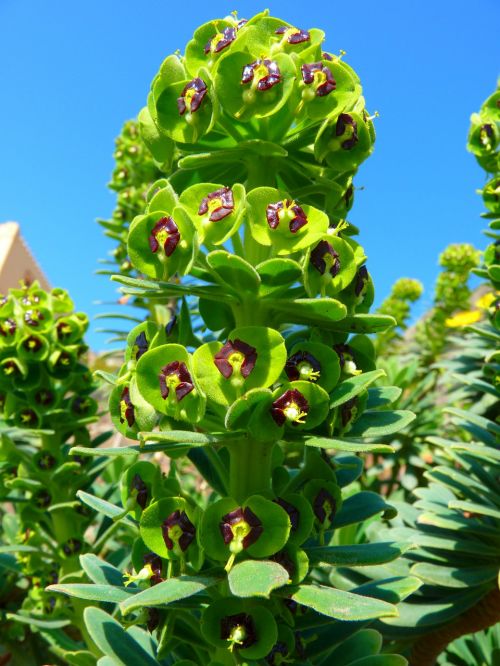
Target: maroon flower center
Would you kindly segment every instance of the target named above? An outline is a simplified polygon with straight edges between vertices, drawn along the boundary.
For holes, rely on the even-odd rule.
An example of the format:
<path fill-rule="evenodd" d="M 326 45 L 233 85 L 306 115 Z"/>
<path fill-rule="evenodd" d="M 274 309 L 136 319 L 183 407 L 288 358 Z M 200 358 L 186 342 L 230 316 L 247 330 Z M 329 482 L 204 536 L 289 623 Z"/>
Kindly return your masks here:
<path fill-rule="evenodd" d="M 313 500 L 313 512 L 321 524 L 324 524 L 327 520 L 331 523 L 336 513 L 337 503 L 333 497 L 326 489 L 322 488 Z"/>
<path fill-rule="evenodd" d="M 294 27 L 282 26 L 275 30 L 275 34 L 280 35 L 285 35 L 286 41 L 290 44 L 296 44 L 305 42 L 310 40 L 310 35 L 308 31 L 299 29 Z"/>
<path fill-rule="evenodd" d="M 243 548 L 247 548 L 258 540 L 263 531 L 262 523 L 249 507 L 244 508 L 240 507 L 223 516 L 219 524 L 219 528 L 225 544 L 229 544 L 235 539 L 241 542 Z"/>
<path fill-rule="evenodd" d="M 321 62 L 314 63 L 301 65 L 301 70 L 303 82 L 307 85 L 314 85 L 316 96 L 322 97 L 329 94 L 336 89 L 336 82 L 329 68 Z"/>
<path fill-rule="evenodd" d="M 167 257 L 171 256 L 175 250 L 181 238 L 179 230 L 174 220 L 170 217 L 164 217 L 158 220 L 153 228 L 149 237 L 149 245 L 152 252 L 155 253 L 162 247 Z"/>
<path fill-rule="evenodd" d="M 19 413 L 20 421 L 24 426 L 35 426 L 38 422 L 38 417 L 35 411 L 31 409 L 24 409 Z"/>
<path fill-rule="evenodd" d="M 244 613 L 240 613 L 222 618 L 220 622 L 220 635 L 221 639 L 230 641 L 234 647 L 243 649 L 252 646 L 257 640 L 256 631 L 252 617 L 248 614 Z"/>
<path fill-rule="evenodd" d="M 24 341 L 23 346 L 26 351 L 34 353 L 38 352 L 42 347 L 42 340 L 35 336 L 30 336 Z"/>
<path fill-rule="evenodd" d="M 300 518 L 300 513 L 298 509 L 293 505 L 282 498 L 278 498 L 273 501 L 284 509 L 288 515 L 290 519 L 291 527 L 291 532 L 296 532 L 299 526 Z"/>
<path fill-rule="evenodd" d="M 357 122 L 349 114 L 341 113 L 337 120 L 335 131 L 335 136 L 340 137 L 347 135 L 349 136 L 341 144 L 342 148 L 346 150 L 352 149 L 358 143 Z"/>
<path fill-rule="evenodd" d="M 362 293 L 368 282 L 369 277 L 368 272 L 366 266 L 362 266 L 356 274 L 354 282 L 354 289 L 355 295 L 359 297 Z"/>
<path fill-rule="evenodd" d="M 144 353 L 148 351 L 149 345 L 144 331 L 142 331 L 136 338 L 134 342 L 133 349 L 133 355 L 135 356 L 135 360 L 138 361 Z"/>
<path fill-rule="evenodd" d="M 177 361 L 173 361 L 163 367 L 158 375 L 159 379 L 162 398 L 166 401 L 172 389 L 175 393 L 176 400 L 179 402 L 194 389 L 193 381 L 185 363 Z"/>
<path fill-rule="evenodd" d="M 173 549 L 177 543 L 183 553 L 185 551 L 195 538 L 196 530 L 194 525 L 193 525 L 184 511 L 176 510 L 168 516 L 162 525 L 162 535 L 166 546 L 169 550 Z"/>
<path fill-rule="evenodd" d="M 288 422 L 294 425 L 303 424 L 309 410 L 309 405 L 304 395 L 296 389 L 289 389 L 273 402 L 271 408 L 271 415 L 277 425 L 281 426 Z"/>
<path fill-rule="evenodd" d="M 237 28 L 228 26 L 221 32 L 217 32 L 211 40 L 205 45 L 204 50 L 205 54 L 214 53 L 218 53 L 224 49 L 232 43 L 236 39 L 237 33 Z"/>
<path fill-rule="evenodd" d="M 184 115 L 188 110 L 188 113 L 195 113 L 199 108 L 207 92 L 207 87 L 205 83 L 201 78 L 197 77 L 190 81 L 183 89 L 181 95 L 177 100 L 177 104 L 180 116 Z"/>
<path fill-rule="evenodd" d="M 139 474 L 135 474 L 132 480 L 131 487 L 131 492 L 135 493 L 136 500 L 140 507 L 144 510 L 146 506 L 148 499 L 148 489 L 145 483 Z"/>
<path fill-rule="evenodd" d="M 125 423 L 125 420 L 130 428 L 135 424 L 135 413 L 134 406 L 131 401 L 130 396 L 129 388 L 125 387 L 122 392 L 120 398 L 120 423 Z"/>
<path fill-rule="evenodd" d="M 16 322 L 12 319 L 6 319 L 0 323 L 0 333 L 3 337 L 12 336 L 15 334 L 17 327 Z"/>
<path fill-rule="evenodd" d="M 48 406 L 54 402 L 55 398 L 53 392 L 47 389 L 40 389 L 35 395 L 35 400 L 39 405 Z"/>
<path fill-rule="evenodd" d="M 208 213 L 210 221 L 219 221 L 229 215 L 234 209 L 234 200 L 232 190 L 228 187 L 224 187 L 208 194 L 205 198 L 203 198 L 198 211 L 198 215 L 204 215 Z"/>
<path fill-rule="evenodd" d="M 317 246 L 312 251 L 310 257 L 310 261 L 314 268 L 323 276 L 327 270 L 333 278 L 339 273 L 341 267 L 339 255 L 328 241 L 324 240 L 319 242 Z"/>
<path fill-rule="evenodd" d="M 270 653 L 265 658 L 266 663 L 270 666 L 277 666 L 284 663 L 287 656 L 288 656 L 289 652 L 287 645 L 283 642 L 279 640 L 273 647 Z"/>
<path fill-rule="evenodd" d="M 282 220 L 287 221 L 291 233 L 295 233 L 308 223 L 307 217 L 301 206 L 297 205 L 295 201 L 291 200 L 284 200 L 275 203 L 269 204 L 266 209 L 266 216 L 269 227 L 273 230 L 277 228 Z"/>
<path fill-rule="evenodd" d="M 143 561 L 144 565 L 149 565 L 153 574 L 153 575 L 150 579 L 151 586 L 155 585 L 163 581 L 163 579 L 161 575 L 162 571 L 162 561 L 160 557 L 155 553 L 151 552 L 152 553 L 146 553 L 143 557 Z"/>
<path fill-rule="evenodd" d="M 357 408 L 358 401 L 357 397 L 355 397 L 342 404 L 340 408 L 340 412 L 342 427 L 345 428 L 353 421 L 357 414 L 358 409 Z"/>
<path fill-rule="evenodd" d="M 27 325 L 33 327 L 37 327 L 40 325 L 40 321 L 43 321 L 45 318 L 43 314 L 37 310 L 28 310 L 24 315 L 24 320 Z"/>
<path fill-rule="evenodd" d="M 285 367 L 285 371 L 290 381 L 300 380 L 313 381 L 317 380 L 321 371 L 321 365 L 317 359 L 311 354 L 305 351 L 299 351 L 288 358 Z"/>
<path fill-rule="evenodd" d="M 243 67 L 241 84 L 250 84 L 258 90 L 263 91 L 268 90 L 277 84 L 281 82 L 281 74 L 277 63 L 268 59 L 259 59 Z"/>
<path fill-rule="evenodd" d="M 233 371 L 239 371 L 242 377 L 246 379 L 254 369 L 258 355 L 255 348 L 236 338 L 234 341 L 229 340 L 214 357 L 214 363 L 221 374 L 227 379 L 233 374 Z"/>
<path fill-rule="evenodd" d="M 69 323 L 65 322 L 59 322 L 56 327 L 58 339 L 60 340 L 64 340 L 71 335 L 72 331 L 72 329 Z"/>

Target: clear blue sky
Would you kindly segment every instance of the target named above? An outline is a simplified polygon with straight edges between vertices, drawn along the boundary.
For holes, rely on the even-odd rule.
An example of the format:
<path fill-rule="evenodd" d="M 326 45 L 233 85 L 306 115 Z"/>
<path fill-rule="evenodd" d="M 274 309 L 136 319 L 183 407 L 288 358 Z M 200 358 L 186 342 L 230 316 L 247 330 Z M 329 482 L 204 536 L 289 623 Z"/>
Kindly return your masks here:
<path fill-rule="evenodd" d="M 268 5 L 271 13 L 303 28 L 320 27 L 327 32 L 326 48 L 332 52 L 347 51 L 346 61 L 359 71 L 369 109 L 379 111 L 375 152 L 362 167 L 355 183 L 365 189 L 358 193 L 350 219 L 361 228 L 360 239 L 367 252 L 379 303 L 397 277 L 408 276 L 422 279 L 427 291 L 420 310 L 430 302 L 439 253 L 449 242 L 471 242 L 483 249 L 481 201 L 474 191 L 483 184 L 483 174 L 465 148 L 469 117 L 493 90 L 500 71 L 500 3 L 496 0 L 365 0 L 354 2 L 314 2 L 277 0 L 267 3 L 186 0 L 177 2 L 113 0 L 0 0 L 0 221 L 20 221 L 23 234 L 53 285 L 69 288 L 78 308 L 94 314 L 103 309 L 92 301 L 115 299 L 114 287 L 105 278 L 92 275 L 98 260 L 113 246 L 102 234 L 94 218 L 110 216 L 115 196 L 105 188 L 113 167 L 113 141 L 125 120 L 134 117 L 145 101 L 149 84 L 164 57 L 185 45 L 196 27 L 207 20 L 225 15 L 234 9 L 247 18 Z M 88 338 L 94 348 L 104 347 L 104 337 L 92 332 Z"/>

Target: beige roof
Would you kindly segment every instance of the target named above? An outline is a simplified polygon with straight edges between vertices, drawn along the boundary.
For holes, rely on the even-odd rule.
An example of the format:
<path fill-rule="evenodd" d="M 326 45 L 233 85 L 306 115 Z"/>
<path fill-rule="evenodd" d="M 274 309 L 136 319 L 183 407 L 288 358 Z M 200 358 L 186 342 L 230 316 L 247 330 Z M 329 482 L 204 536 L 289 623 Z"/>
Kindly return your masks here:
<path fill-rule="evenodd" d="M 43 289 L 50 289 L 49 282 L 21 236 L 19 224 L 15 222 L 8 222 L 0 224 L 0 294 L 6 292 L 10 288 L 18 288 L 21 280 L 30 283 L 37 279 Z"/>

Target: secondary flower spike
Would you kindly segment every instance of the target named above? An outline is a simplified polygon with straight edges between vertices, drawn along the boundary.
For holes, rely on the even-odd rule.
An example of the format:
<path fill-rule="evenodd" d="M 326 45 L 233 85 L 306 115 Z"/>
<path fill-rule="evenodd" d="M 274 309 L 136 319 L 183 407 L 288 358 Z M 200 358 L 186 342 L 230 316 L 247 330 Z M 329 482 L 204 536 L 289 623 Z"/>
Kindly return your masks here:
<path fill-rule="evenodd" d="M 210 213 L 209 218 L 210 221 L 218 221 L 229 215 L 234 209 L 234 200 L 232 190 L 228 187 L 224 187 L 210 193 L 202 199 L 198 212 L 199 215 L 205 215 L 206 213 Z"/>
<path fill-rule="evenodd" d="M 236 338 L 234 341 L 229 340 L 214 357 L 214 363 L 221 374 L 227 379 L 233 374 L 233 371 L 239 370 L 243 377 L 247 378 L 254 369 L 258 354 L 255 348 Z"/>
<path fill-rule="evenodd" d="M 336 82 L 329 68 L 321 62 L 314 63 L 301 65 L 301 71 L 303 82 L 307 85 L 314 85 L 316 96 L 321 97 L 326 96 L 336 89 Z"/>
<path fill-rule="evenodd" d="M 167 399 L 170 393 L 170 390 L 174 390 L 178 403 L 194 389 L 193 380 L 184 362 L 174 361 L 162 367 L 159 377 L 160 386 L 162 398 Z"/>
<path fill-rule="evenodd" d="M 176 224 L 171 217 L 162 217 L 154 226 L 149 237 L 149 243 L 151 251 L 155 254 L 159 249 L 162 246 L 166 256 L 169 257 L 173 254 L 180 240 L 180 233 Z"/>
<path fill-rule="evenodd" d="M 275 231 L 282 220 L 288 222 L 290 232 L 294 234 L 308 223 L 307 217 L 301 206 L 297 205 L 295 201 L 291 200 L 285 200 L 269 204 L 266 209 L 266 217 L 269 227 Z"/>
<path fill-rule="evenodd" d="M 260 91 L 264 91 L 268 90 L 277 84 L 281 82 L 281 74 L 277 63 L 268 59 L 259 59 L 243 67 L 241 83 L 246 84 L 250 83 Z"/>
<path fill-rule="evenodd" d="M 177 104 L 180 116 L 184 115 L 187 111 L 190 113 L 195 113 L 199 108 L 207 92 L 207 87 L 205 83 L 201 78 L 197 77 L 186 84 L 186 85 L 182 91 L 181 95 L 177 100 Z"/>

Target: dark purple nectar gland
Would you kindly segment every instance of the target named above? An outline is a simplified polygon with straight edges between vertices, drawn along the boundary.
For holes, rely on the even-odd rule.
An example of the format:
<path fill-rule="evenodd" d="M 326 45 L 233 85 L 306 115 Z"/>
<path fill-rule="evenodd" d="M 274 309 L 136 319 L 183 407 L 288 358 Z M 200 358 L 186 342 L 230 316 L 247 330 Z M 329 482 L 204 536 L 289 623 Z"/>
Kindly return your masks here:
<path fill-rule="evenodd" d="M 266 217 L 269 227 L 273 230 L 277 229 L 281 221 L 288 223 L 289 231 L 294 234 L 308 223 L 307 217 L 301 206 L 297 205 L 295 201 L 291 200 L 284 200 L 276 203 L 269 204 L 266 209 Z"/>
<path fill-rule="evenodd" d="M 321 62 L 315 62 L 317 63 L 303 64 L 301 67 L 302 80 L 306 86 L 311 86 L 313 93 L 310 97 L 311 100 L 314 96 L 321 97 L 327 96 L 336 89 L 336 82 L 329 68 Z"/>
<path fill-rule="evenodd" d="M 305 351 L 299 351 L 288 358 L 285 367 L 285 373 L 290 381 L 302 380 L 314 382 L 319 378 L 321 371 L 321 365 L 317 359 L 311 354 Z"/>
<path fill-rule="evenodd" d="M 157 584 L 163 582 L 162 573 L 162 565 L 163 567 L 162 559 L 155 553 L 151 552 L 144 555 L 143 558 L 143 562 L 145 566 L 149 566 L 153 574 L 150 579 L 150 585 L 152 586 Z"/>
<path fill-rule="evenodd" d="M 45 319 L 44 315 L 38 310 L 27 310 L 24 315 L 24 320 L 27 325 L 35 328 L 39 326 L 41 321 Z"/>
<path fill-rule="evenodd" d="M 167 548 L 178 555 L 182 555 L 193 541 L 196 535 L 196 529 L 189 519 L 185 511 L 176 510 L 167 517 L 167 518 L 162 524 L 162 534 L 164 542 Z"/>
<path fill-rule="evenodd" d="M 306 42 L 310 40 L 310 32 L 294 27 L 282 26 L 275 30 L 275 34 L 279 35 L 283 35 L 283 39 L 290 44 L 297 44 Z"/>
<path fill-rule="evenodd" d="M 165 326 L 165 333 L 167 337 L 170 337 L 176 325 L 177 321 L 177 317 L 174 315 Z"/>
<path fill-rule="evenodd" d="M 0 335 L 4 337 L 10 337 L 14 336 L 17 329 L 16 321 L 12 319 L 6 319 L 0 322 Z"/>
<path fill-rule="evenodd" d="M 326 528 L 327 524 L 331 524 L 335 516 L 337 508 L 337 501 L 326 489 L 322 488 L 313 500 L 313 511 L 321 526 L 323 532 Z"/>
<path fill-rule="evenodd" d="M 130 392 L 128 387 L 125 387 L 122 392 L 120 398 L 120 423 L 125 423 L 126 421 L 129 428 L 133 427 L 135 423 L 135 410 L 130 398 Z"/>
<path fill-rule="evenodd" d="M 92 405 L 91 399 L 85 396 L 77 396 L 72 402 L 71 409 L 73 413 L 79 416 L 83 416 L 87 414 Z"/>
<path fill-rule="evenodd" d="M 481 126 L 480 131 L 480 141 L 484 147 L 490 149 L 491 147 L 492 139 L 494 135 L 493 128 L 492 124 L 486 123 Z"/>
<path fill-rule="evenodd" d="M 283 642 L 279 640 L 273 647 L 271 651 L 265 658 L 265 662 L 270 666 L 279 666 L 287 662 L 286 657 L 288 656 L 289 652 L 287 645 Z"/>
<path fill-rule="evenodd" d="M 217 32 L 207 43 L 204 48 L 204 52 L 206 55 L 219 53 L 226 48 L 236 39 L 237 33 L 237 28 L 228 26 L 221 32 Z"/>
<path fill-rule="evenodd" d="M 225 571 L 229 572 L 234 562 L 236 555 L 256 542 L 263 532 L 263 527 L 261 522 L 257 516 L 247 506 L 245 509 L 238 507 L 237 509 L 223 516 L 219 525 L 219 529 L 225 545 L 229 545 L 231 555 L 225 567 Z"/>
<path fill-rule="evenodd" d="M 341 405 L 340 410 L 340 414 L 342 429 L 344 430 L 350 426 L 356 417 L 358 412 L 358 398 L 354 397 Z"/>
<path fill-rule="evenodd" d="M 175 399 L 179 402 L 194 389 L 194 383 L 185 363 L 177 361 L 173 361 L 162 368 L 158 376 L 160 385 L 161 395 L 164 400 L 168 398 L 172 390 L 175 394 Z"/>
<path fill-rule="evenodd" d="M 354 281 L 354 291 L 355 295 L 359 298 L 363 296 L 364 292 L 369 280 L 368 272 L 366 266 L 361 266 L 357 272 Z"/>
<path fill-rule="evenodd" d="M 68 556 L 74 555 L 82 550 L 82 542 L 79 540 L 74 538 L 70 538 L 62 547 L 63 552 Z"/>
<path fill-rule="evenodd" d="M 289 389 L 276 400 L 272 403 L 271 410 L 271 415 L 277 425 L 282 426 L 286 423 L 290 424 L 294 426 L 305 423 L 305 419 L 309 411 L 309 404 L 304 395 L 296 389 Z"/>
<path fill-rule="evenodd" d="M 64 342 L 72 333 L 72 329 L 68 322 L 59 322 L 56 327 L 57 334 L 58 340 L 59 340 Z"/>
<path fill-rule="evenodd" d="M 38 460 L 37 465 L 41 470 L 46 471 L 52 469 L 55 465 L 57 461 L 54 456 L 47 452 L 43 452 L 40 456 Z"/>
<path fill-rule="evenodd" d="M 149 492 L 147 486 L 139 474 L 135 474 L 132 480 L 131 487 L 131 494 L 135 499 L 137 503 L 143 511 L 145 509 L 149 498 Z"/>
<path fill-rule="evenodd" d="M 255 348 L 239 339 L 232 340 L 228 340 L 222 348 L 214 355 L 214 364 L 225 379 L 229 379 L 231 376 L 240 374 L 243 379 L 246 379 L 254 369 L 258 355 Z"/>
<path fill-rule="evenodd" d="M 349 114 L 341 113 L 338 118 L 335 129 L 335 137 L 342 137 L 347 134 L 347 139 L 342 141 L 341 146 L 344 150 L 350 150 L 355 147 L 359 139 L 357 131 L 357 122 Z"/>
<path fill-rule="evenodd" d="M 183 89 L 181 95 L 177 100 L 177 104 L 179 115 L 183 116 L 187 111 L 188 115 L 195 113 L 199 108 L 203 101 L 207 92 L 207 87 L 204 81 L 201 78 L 197 77 L 187 83 Z"/>
<path fill-rule="evenodd" d="M 341 270 L 341 266 L 339 254 L 334 249 L 332 245 L 325 240 L 319 242 L 317 246 L 312 251 L 310 257 L 310 262 L 315 269 L 322 275 L 328 274 L 332 277 L 336 277 Z"/>
<path fill-rule="evenodd" d="M 354 354 L 352 349 L 349 345 L 343 344 L 338 344 L 333 346 L 334 351 L 336 352 L 339 358 L 340 367 L 342 371 L 346 374 L 351 375 L 356 375 L 361 374 L 362 370 L 358 369 L 355 361 Z"/>
<path fill-rule="evenodd" d="M 46 508 L 50 506 L 52 499 L 51 495 L 45 490 L 40 490 L 34 497 L 34 502 L 38 508 Z"/>
<path fill-rule="evenodd" d="M 241 82 L 244 85 L 251 84 L 251 88 L 260 91 L 266 91 L 281 82 L 281 74 L 277 63 L 267 58 L 262 58 L 244 66 L 242 73 Z"/>
<path fill-rule="evenodd" d="M 157 253 L 161 246 L 167 258 L 170 257 L 176 249 L 181 237 L 178 227 L 172 217 L 163 217 L 157 221 L 153 228 L 149 237 L 149 245 L 152 252 Z"/>
<path fill-rule="evenodd" d="M 234 200 L 232 190 L 228 187 L 224 187 L 210 193 L 202 199 L 198 212 L 200 216 L 208 214 L 208 220 L 214 222 L 220 221 L 232 213 L 234 209 Z"/>
<path fill-rule="evenodd" d="M 15 377 L 20 376 L 21 372 L 17 364 L 13 360 L 9 360 L 2 365 L 3 374 L 9 377 Z"/>
<path fill-rule="evenodd" d="M 220 620 L 220 638 L 229 642 L 229 650 L 232 651 L 235 649 L 244 649 L 249 647 L 257 641 L 256 629 L 252 618 L 249 614 L 243 613 L 237 614 L 225 617 Z"/>
<path fill-rule="evenodd" d="M 147 630 L 151 633 L 157 629 L 159 625 L 161 617 L 159 609 L 154 607 L 150 607 L 146 609 L 147 611 L 147 620 L 146 624 Z"/>
<path fill-rule="evenodd" d="M 21 423 L 23 427 L 36 427 L 39 421 L 38 417 L 35 411 L 31 409 L 27 408 L 19 412 L 19 418 Z"/>
<path fill-rule="evenodd" d="M 279 505 L 285 510 L 289 517 L 291 525 L 291 532 L 294 533 L 296 532 L 299 526 L 300 520 L 300 513 L 298 509 L 293 505 L 282 498 L 278 497 L 277 499 L 273 500 L 273 502 Z"/>
<path fill-rule="evenodd" d="M 136 338 L 132 350 L 132 354 L 137 362 L 140 359 L 142 355 L 148 351 L 149 345 L 145 332 L 141 330 L 141 332 Z"/>

